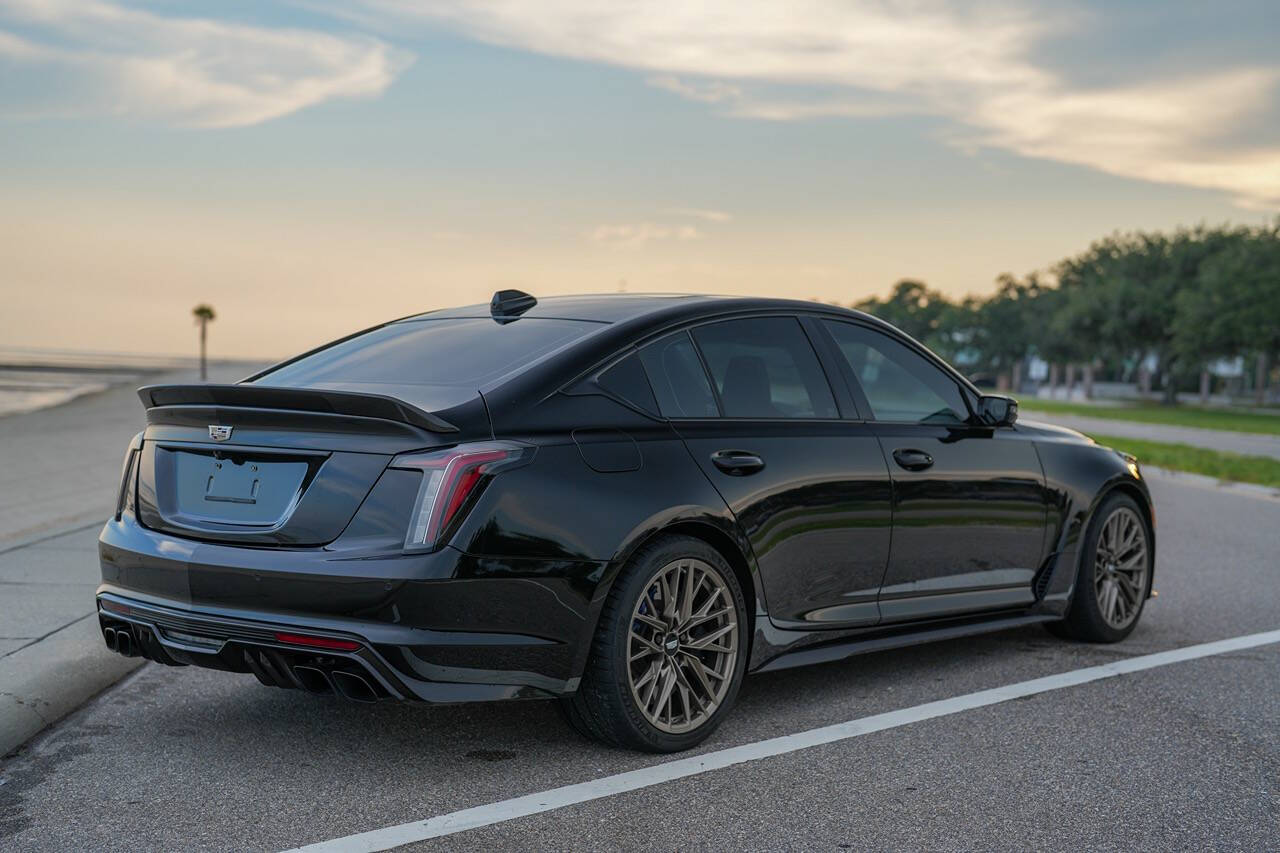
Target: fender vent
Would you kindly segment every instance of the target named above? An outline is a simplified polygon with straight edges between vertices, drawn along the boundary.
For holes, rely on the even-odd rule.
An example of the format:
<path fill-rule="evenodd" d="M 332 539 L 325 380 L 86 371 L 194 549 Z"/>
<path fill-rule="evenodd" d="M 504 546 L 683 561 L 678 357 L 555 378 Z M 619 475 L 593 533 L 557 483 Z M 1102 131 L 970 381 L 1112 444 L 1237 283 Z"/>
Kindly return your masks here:
<path fill-rule="evenodd" d="M 1054 553 L 1047 561 L 1037 575 L 1033 583 L 1033 589 L 1035 597 L 1037 601 L 1043 600 L 1045 596 L 1057 562 L 1058 554 Z"/>

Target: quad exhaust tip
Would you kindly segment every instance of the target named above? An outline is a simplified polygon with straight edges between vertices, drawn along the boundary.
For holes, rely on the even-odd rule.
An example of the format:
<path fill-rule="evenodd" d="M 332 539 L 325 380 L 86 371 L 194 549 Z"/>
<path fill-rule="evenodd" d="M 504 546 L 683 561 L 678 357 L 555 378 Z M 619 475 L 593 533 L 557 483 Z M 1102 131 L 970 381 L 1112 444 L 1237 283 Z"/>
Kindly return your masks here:
<path fill-rule="evenodd" d="M 297 665 L 292 668 L 294 676 L 303 689 L 315 694 L 329 694 L 335 692 L 334 686 L 328 675 L 320 668 L 303 665 Z"/>
<path fill-rule="evenodd" d="M 336 693 L 349 700 L 368 703 L 377 701 L 378 693 L 367 679 L 357 674 L 340 670 L 327 671 L 318 667 L 306 665 L 294 665 L 291 670 L 301 688 L 316 694 L 329 694 Z"/>
<path fill-rule="evenodd" d="M 339 670 L 335 670 L 332 674 L 333 683 L 342 696 L 352 701 L 365 702 L 376 702 L 378 697 L 376 692 L 367 680 L 361 676 L 356 674 Z"/>
<path fill-rule="evenodd" d="M 103 638 L 109 650 L 127 657 L 137 657 L 142 655 L 143 649 L 141 643 L 135 643 L 131 632 L 127 629 L 107 627 L 103 629 Z"/>

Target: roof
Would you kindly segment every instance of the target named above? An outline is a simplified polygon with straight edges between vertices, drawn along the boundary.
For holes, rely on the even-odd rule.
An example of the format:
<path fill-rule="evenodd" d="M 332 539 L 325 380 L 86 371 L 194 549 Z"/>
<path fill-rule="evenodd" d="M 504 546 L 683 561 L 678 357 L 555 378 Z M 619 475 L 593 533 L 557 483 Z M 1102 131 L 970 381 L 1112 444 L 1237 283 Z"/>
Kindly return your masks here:
<path fill-rule="evenodd" d="M 808 310 L 833 307 L 804 301 L 756 297 L 721 296 L 694 294 L 636 294 L 619 293 L 539 297 L 536 305 L 519 315 L 523 318 L 566 319 L 607 323 L 619 323 L 657 314 L 698 314 L 709 311 L 767 309 Z M 404 318 L 400 322 L 424 320 L 491 316 L 489 304 L 477 304 L 433 311 Z"/>

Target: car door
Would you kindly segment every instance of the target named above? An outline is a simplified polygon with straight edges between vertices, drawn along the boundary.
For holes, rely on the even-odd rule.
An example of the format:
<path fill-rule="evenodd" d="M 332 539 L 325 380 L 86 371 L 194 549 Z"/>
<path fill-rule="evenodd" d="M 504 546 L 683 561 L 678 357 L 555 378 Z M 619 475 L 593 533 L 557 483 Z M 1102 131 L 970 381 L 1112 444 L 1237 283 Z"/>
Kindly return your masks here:
<path fill-rule="evenodd" d="M 836 628 L 873 624 L 878 621 L 877 591 L 887 563 L 890 531 L 890 484 L 884 459 L 870 425 L 843 421 L 841 409 L 852 410 L 851 398 L 838 379 L 834 391 L 802 324 L 795 316 L 763 316 L 719 321 L 696 326 L 641 348 L 641 356 L 664 414 L 669 417 L 695 460 L 729 505 L 753 547 L 771 620 L 780 627 Z"/>
<path fill-rule="evenodd" d="M 893 531 L 889 562 L 878 598 L 884 623 L 1014 607 L 1033 602 L 1032 581 L 1042 561 L 1048 504 L 1042 469 L 1033 443 L 1012 427 L 994 428 L 973 423 L 966 395 L 954 377 L 909 341 L 860 323 L 826 319 L 822 324 L 831 334 L 856 401 L 872 418 L 893 483 Z"/>

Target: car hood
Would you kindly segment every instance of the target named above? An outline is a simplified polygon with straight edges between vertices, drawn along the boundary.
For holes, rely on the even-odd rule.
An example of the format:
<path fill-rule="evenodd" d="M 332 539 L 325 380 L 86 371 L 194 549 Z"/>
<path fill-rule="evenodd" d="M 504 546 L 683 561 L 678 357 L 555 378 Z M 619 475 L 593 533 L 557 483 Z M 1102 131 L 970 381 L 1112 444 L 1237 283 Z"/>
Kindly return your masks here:
<path fill-rule="evenodd" d="M 1041 421 L 1024 419 L 1020 417 L 1017 422 L 1017 430 L 1024 432 L 1028 432 L 1040 437 L 1062 441 L 1072 441 L 1084 444 L 1094 444 L 1093 440 L 1084 434 L 1076 430 Z"/>

